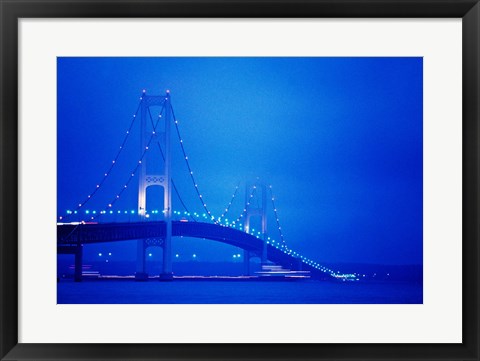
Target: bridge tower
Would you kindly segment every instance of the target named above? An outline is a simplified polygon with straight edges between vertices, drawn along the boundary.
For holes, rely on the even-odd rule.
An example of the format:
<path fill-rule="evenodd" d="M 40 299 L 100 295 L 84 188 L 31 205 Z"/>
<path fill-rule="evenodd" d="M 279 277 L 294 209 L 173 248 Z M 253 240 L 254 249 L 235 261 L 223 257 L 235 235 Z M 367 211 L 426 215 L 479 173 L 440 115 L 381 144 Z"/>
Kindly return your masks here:
<path fill-rule="evenodd" d="M 138 203 L 138 216 L 140 221 L 144 221 L 148 218 L 147 209 L 147 188 L 151 186 L 162 186 L 164 193 L 164 208 L 163 212 L 166 225 L 166 230 L 165 237 L 161 245 L 163 249 L 163 258 L 162 271 L 160 275 L 160 280 L 168 280 L 172 279 L 172 251 L 171 240 L 172 234 L 171 175 L 171 116 L 172 110 L 170 100 L 170 95 L 168 89 L 164 96 L 153 96 L 147 95 L 144 89 L 141 100 L 141 128 L 140 132 L 141 139 L 140 143 L 142 156 L 148 149 L 149 145 L 153 147 L 158 142 L 162 148 L 164 153 L 164 161 L 163 174 L 149 174 L 147 167 L 147 158 L 145 155 L 140 163 L 139 174 Z M 137 267 L 135 276 L 136 280 L 145 280 L 149 277 L 146 271 L 146 256 L 147 240 L 138 240 L 137 245 Z M 147 132 L 147 113 L 149 113 L 149 108 L 154 106 L 163 107 L 164 112 L 161 114 L 157 127 L 150 132 Z M 155 137 L 150 141 L 152 136 Z"/>
<path fill-rule="evenodd" d="M 246 208 L 244 223 L 244 230 L 246 233 L 250 233 L 251 217 L 254 216 L 260 217 L 261 223 L 261 233 L 260 237 L 263 241 L 263 247 L 260 256 L 262 265 L 267 263 L 268 259 L 267 254 L 267 186 L 263 183 L 253 185 L 247 183 L 245 197 L 245 210 Z M 250 251 L 244 251 L 244 256 L 245 274 L 250 275 L 250 258 L 254 256 Z M 252 204 L 252 199 L 256 196 L 262 201 L 257 204 Z M 260 198 L 258 194 L 260 190 L 261 192 Z"/>

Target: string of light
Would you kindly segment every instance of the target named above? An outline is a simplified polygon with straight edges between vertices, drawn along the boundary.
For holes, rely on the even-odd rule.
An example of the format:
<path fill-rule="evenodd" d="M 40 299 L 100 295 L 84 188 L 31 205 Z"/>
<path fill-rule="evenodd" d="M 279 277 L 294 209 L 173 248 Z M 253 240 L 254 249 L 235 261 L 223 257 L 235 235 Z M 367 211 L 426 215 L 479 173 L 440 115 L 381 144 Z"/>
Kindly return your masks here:
<path fill-rule="evenodd" d="M 185 204 L 179 192 L 173 179 L 172 177 L 171 179 L 171 183 L 174 190 L 182 206 L 189 217 L 195 222 L 197 222 L 197 221 L 191 214 L 189 210 Z M 158 141 L 157 144 L 157 145 L 160 152 L 162 156 L 163 160 L 165 160 L 163 152 L 159 143 Z"/>
<path fill-rule="evenodd" d="M 206 204 L 203 199 L 203 196 L 199 190 L 199 188 L 194 176 L 188 160 L 188 157 L 186 153 L 181 135 L 179 130 L 178 121 L 175 116 L 175 114 L 172 106 L 170 106 L 174 121 L 174 123 L 181 148 L 187 167 L 191 179 L 198 197 L 203 207 L 210 218 L 216 225 L 218 222 L 212 214 L 208 208 Z"/>
<path fill-rule="evenodd" d="M 284 237 L 280 224 L 276 206 L 275 205 L 275 198 L 273 194 L 272 186 L 271 185 L 269 186 L 271 198 L 274 214 L 276 221 L 282 244 L 288 249 Z"/>
<path fill-rule="evenodd" d="M 131 209 L 125 210 L 127 209 L 116 209 L 115 211 L 111 211 L 107 213 L 102 213 L 105 214 L 116 215 L 135 214 L 136 212 L 135 210 Z M 86 210 L 82 213 L 78 213 L 78 211 L 76 211 L 72 212 L 71 210 L 67 210 L 67 214 L 76 214 L 74 215 L 81 214 L 86 214 L 88 215 L 93 214 L 97 214 L 98 212 L 102 212 L 95 209 L 84 209 Z M 181 215 L 183 214 L 188 215 L 187 211 L 183 212 L 174 210 L 173 213 L 176 214 Z M 158 214 L 160 210 L 156 209 L 153 209 L 149 212 L 153 214 Z M 198 217 L 200 217 L 199 216 L 195 211 L 193 214 Z"/>
<path fill-rule="evenodd" d="M 222 220 L 228 212 L 235 198 L 238 191 L 239 185 L 237 185 L 230 201 L 224 210 L 224 211 L 218 219 L 219 222 L 223 221 Z"/>
<path fill-rule="evenodd" d="M 277 209 L 275 203 L 275 198 L 273 194 L 272 186 L 270 184 L 269 188 L 275 217 L 277 225 L 281 239 L 281 243 L 280 247 L 283 252 L 289 255 L 293 255 L 295 257 L 299 258 L 302 262 L 307 264 L 323 272 L 331 274 L 332 276 L 335 275 L 335 272 L 327 267 L 323 266 L 316 262 L 308 258 L 301 255 L 293 250 L 289 249 L 284 238 L 283 232 L 280 224 Z M 275 244 L 274 247 L 278 248 Z"/>
<path fill-rule="evenodd" d="M 94 220 L 107 212 L 108 209 L 112 208 L 114 204 L 118 201 L 123 193 L 128 187 L 129 184 L 135 175 L 143 160 L 146 154 L 149 149 L 151 143 L 155 136 L 156 132 L 153 129 L 146 146 L 143 150 L 141 156 L 133 170 L 131 171 L 130 176 L 124 184 L 124 185 L 121 189 L 116 195 L 100 213 L 90 218 Z M 154 129 L 155 129 L 159 122 L 161 117 L 161 113 L 158 118 Z M 164 108 L 163 106 L 162 112 Z"/>
<path fill-rule="evenodd" d="M 171 178 L 171 183 L 174 190 L 179 200 L 188 216 L 195 222 L 197 222 L 197 221 L 191 214 L 184 202 L 174 182 L 173 178 Z M 148 112 L 151 124 L 154 131 L 156 131 L 156 129 L 154 124 L 152 115 L 149 108 L 148 107 Z M 157 145 L 163 160 L 165 162 L 165 158 L 164 153 L 159 142 L 157 142 Z M 163 108 L 162 107 L 161 113 L 163 112 Z"/>
<path fill-rule="evenodd" d="M 232 223 L 234 224 L 239 223 L 246 213 L 247 211 L 247 209 L 250 205 L 256 191 L 256 185 L 254 185 L 250 194 L 248 198 L 247 197 L 247 202 L 244 209 L 243 210 L 239 217 L 233 222 Z"/>
<path fill-rule="evenodd" d="M 90 192 L 86 198 L 74 208 L 74 211 L 78 211 L 82 207 L 90 201 L 103 185 L 117 163 L 118 159 L 124 148 L 129 137 L 142 103 L 142 97 L 140 97 L 140 102 L 133 116 L 127 131 L 126 132 L 123 140 L 115 156 L 110 165 L 104 174 L 101 180 L 95 187 L 92 192 Z M 65 215 L 62 217 L 59 219 L 68 219 L 74 212 Z"/>

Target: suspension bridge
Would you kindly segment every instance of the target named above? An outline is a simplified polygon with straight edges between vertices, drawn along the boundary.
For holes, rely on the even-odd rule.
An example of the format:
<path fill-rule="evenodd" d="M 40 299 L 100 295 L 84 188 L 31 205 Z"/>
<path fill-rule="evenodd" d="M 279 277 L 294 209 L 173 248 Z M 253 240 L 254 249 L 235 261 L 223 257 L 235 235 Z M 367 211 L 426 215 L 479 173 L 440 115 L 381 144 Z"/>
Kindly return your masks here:
<path fill-rule="evenodd" d="M 272 188 L 263 182 L 247 184 L 245 191 L 245 201 L 242 213 L 234 220 L 229 221 L 227 216 L 233 202 L 238 198 L 238 185 L 220 217 L 215 217 L 207 206 L 191 167 L 173 108 L 169 91 L 164 95 L 148 95 L 144 89 L 139 104 L 115 156 L 98 183 L 92 186 L 91 191 L 75 206 L 58 216 L 57 227 L 57 254 L 73 254 L 75 258 L 75 281 L 80 281 L 82 277 L 83 247 L 88 244 L 137 240 L 136 268 L 135 279 L 146 280 L 149 276 L 146 271 L 146 251 L 148 247 L 157 246 L 163 248 L 161 280 L 169 280 L 173 278 L 172 264 L 173 260 L 172 237 L 190 237 L 220 242 L 243 249 L 244 254 L 245 274 L 250 274 L 251 258 L 256 257 L 260 258 L 262 265 L 273 264 L 289 270 L 301 271 L 313 278 L 355 279 L 355 275 L 340 274 L 323 265 L 296 252 L 288 247 L 281 228 Z M 128 141 L 131 137 L 133 126 L 139 117 L 140 124 L 140 142 L 139 157 L 129 173 L 125 175 L 125 181 L 113 195 L 108 203 L 96 210 L 88 209 L 88 204 L 105 188 L 105 183 L 115 169 Z M 176 134 L 194 191 L 203 209 L 202 213 L 190 212 L 172 177 L 172 133 Z M 147 204 L 147 188 L 158 185 L 163 191 L 163 209 L 148 209 Z M 132 188 L 137 188 L 138 198 L 135 210 L 117 210 L 114 205 Z M 279 236 L 278 242 L 267 234 L 267 202 L 271 204 Z M 147 164 L 147 154 L 155 150 L 161 154 L 161 171 L 151 172 Z M 172 192 L 174 192 L 183 210 L 174 210 L 172 203 Z M 128 221 L 115 222 L 111 221 L 111 216 L 129 216 Z M 251 221 L 253 217 L 260 218 L 260 230 L 253 229 Z M 161 109 L 155 122 L 151 108 Z M 139 184 L 133 184 L 136 175 Z"/>

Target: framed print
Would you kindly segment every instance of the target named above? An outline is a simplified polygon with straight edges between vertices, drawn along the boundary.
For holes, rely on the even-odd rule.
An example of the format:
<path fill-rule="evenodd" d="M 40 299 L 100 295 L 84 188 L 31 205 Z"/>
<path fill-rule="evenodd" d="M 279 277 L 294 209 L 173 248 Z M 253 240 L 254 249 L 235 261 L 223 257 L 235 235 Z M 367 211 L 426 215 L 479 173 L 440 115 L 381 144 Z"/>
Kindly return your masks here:
<path fill-rule="evenodd" d="M 477 1 L 345 1 L 273 2 L 107 1 L 2 2 L 1 225 L 1 359 L 248 359 L 433 359 L 478 360 L 478 92 L 479 6 Z"/>

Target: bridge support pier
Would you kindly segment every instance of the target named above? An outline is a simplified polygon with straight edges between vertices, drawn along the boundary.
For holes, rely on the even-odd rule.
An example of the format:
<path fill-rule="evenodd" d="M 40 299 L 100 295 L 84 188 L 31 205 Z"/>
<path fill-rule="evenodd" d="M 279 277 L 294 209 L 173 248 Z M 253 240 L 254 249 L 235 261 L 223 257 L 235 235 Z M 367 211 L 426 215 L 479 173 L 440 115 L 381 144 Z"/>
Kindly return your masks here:
<path fill-rule="evenodd" d="M 159 281 L 173 281 L 173 274 L 171 273 L 162 273 L 161 275 L 160 273 Z"/>
<path fill-rule="evenodd" d="M 137 267 L 135 275 L 135 280 L 138 281 L 144 281 L 148 280 L 148 273 L 146 272 L 145 257 L 145 253 L 146 249 L 145 245 L 145 241 L 143 239 L 137 241 Z"/>
<path fill-rule="evenodd" d="M 166 221 L 166 236 L 163 243 L 163 259 L 162 272 L 159 278 L 160 281 L 169 281 L 173 280 L 172 263 L 172 249 L 171 242 L 172 228 L 171 215 L 168 209 L 166 212 L 166 218 L 169 217 Z"/>
<path fill-rule="evenodd" d="M 244 275 L 248 276 L 251 275 L 250 260 L 250 252 L 246 250 L 244 250 Z"/>
<path fill-rule="evenodd" d="M 82 280 L 83 257 L 83 245 L 79 243 L 76 248 L 75 255 L 75 262 L 74 277 L 74 281 L 77 282 L 81 282 Z"/>

